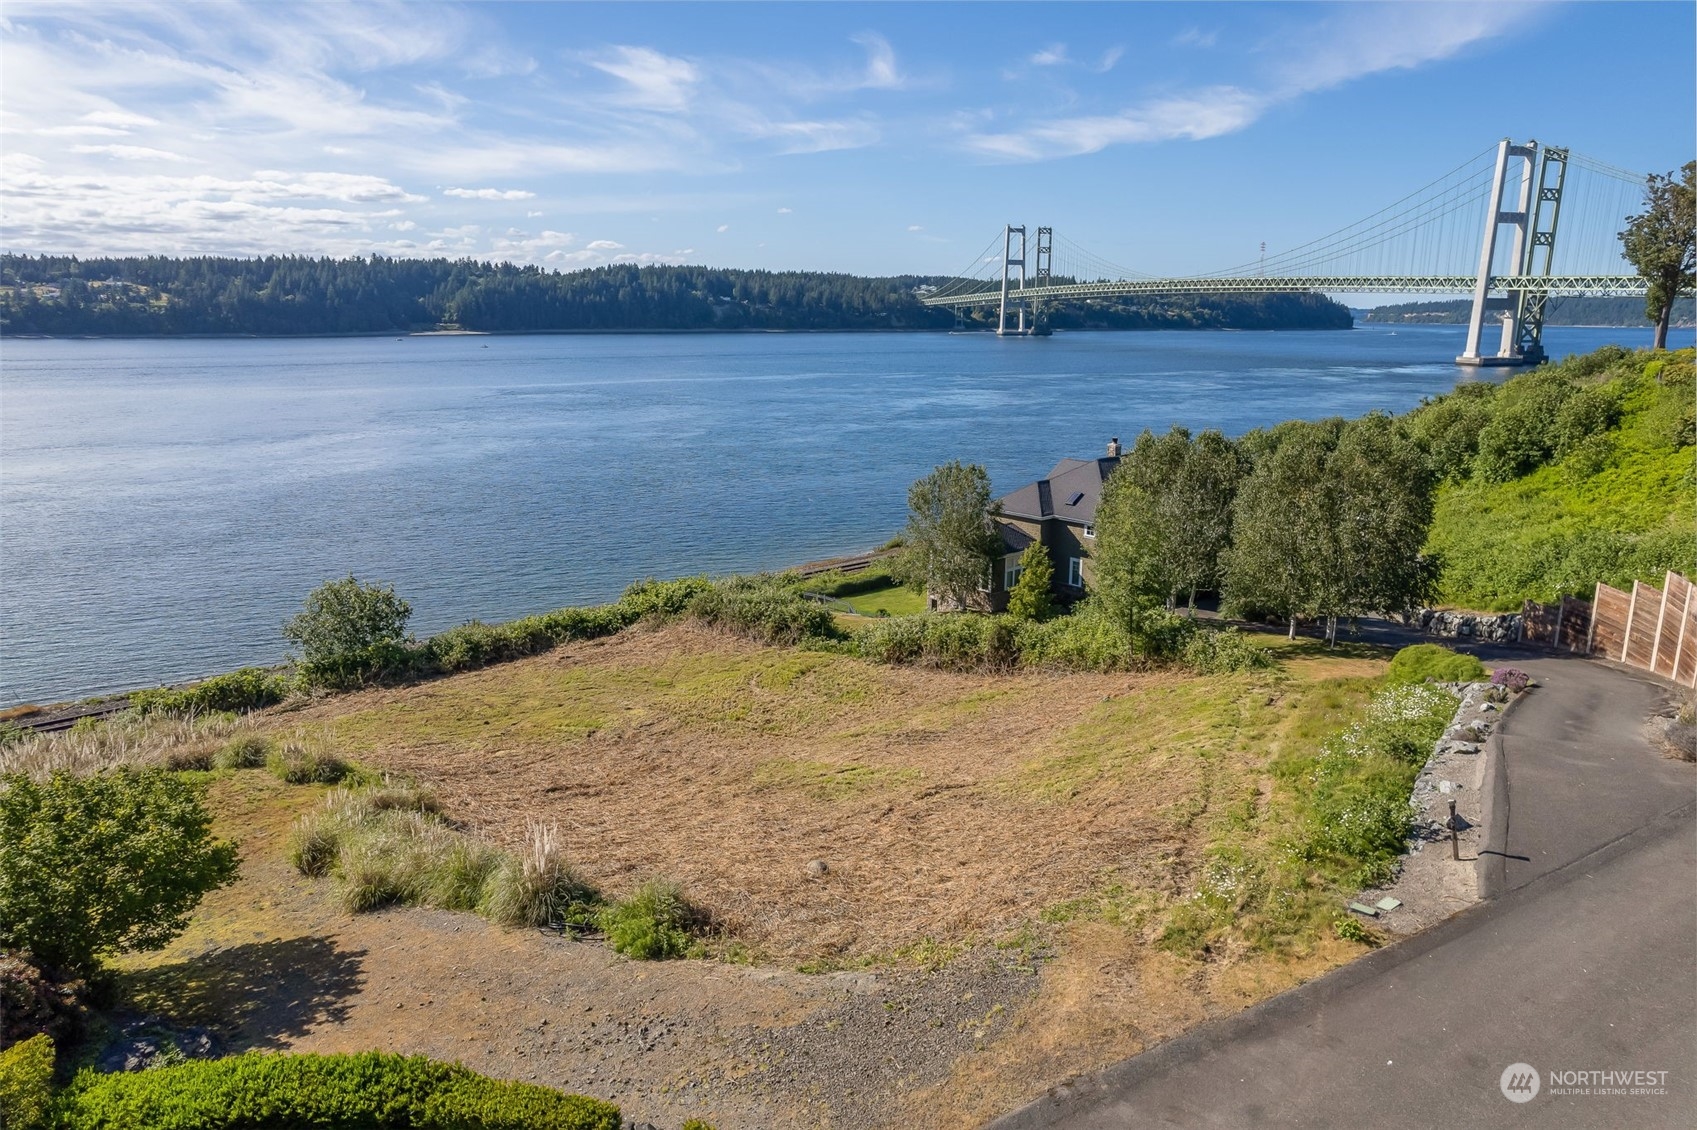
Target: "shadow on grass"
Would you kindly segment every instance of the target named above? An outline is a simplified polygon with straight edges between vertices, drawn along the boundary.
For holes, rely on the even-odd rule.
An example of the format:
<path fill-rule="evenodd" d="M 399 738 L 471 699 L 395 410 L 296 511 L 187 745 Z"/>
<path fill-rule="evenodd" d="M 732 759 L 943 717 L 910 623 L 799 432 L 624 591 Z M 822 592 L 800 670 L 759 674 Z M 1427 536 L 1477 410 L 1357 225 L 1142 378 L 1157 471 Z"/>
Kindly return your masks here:
<path fill-rule="evenodd" d="M 121 991 L 128 1007 L 179 1022 L 196 1024 L 217 1030 L 233 1051 L 282 1048 L 320 1026 L 344 1021 L 348 1013 L 346 1001 L 362 986 L 364 950 L 344 951 L 325 938 L 305 937 L 232 946 L 206 955 L 121 976 Z"/>

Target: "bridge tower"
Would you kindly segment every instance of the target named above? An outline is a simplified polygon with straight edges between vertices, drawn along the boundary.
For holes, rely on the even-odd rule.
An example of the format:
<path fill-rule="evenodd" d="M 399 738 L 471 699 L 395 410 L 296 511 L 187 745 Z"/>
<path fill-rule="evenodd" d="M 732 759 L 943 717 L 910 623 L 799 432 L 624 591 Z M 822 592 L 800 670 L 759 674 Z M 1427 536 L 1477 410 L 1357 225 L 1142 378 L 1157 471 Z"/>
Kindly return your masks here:
<path fill-rule="evenodd" d="M 1053 281 L 1052 263 L 1053 255 L 1053 241 L 1052 228 L 1048 226 L 1038 226 L 1036 239 L 1034 287 L 1041 288 L 1052 285 Z M 1033 303 L 1033 323 L 1032 330 L 1034 334 L 1045 335 L 1049 332 L 1046 326 L 1045 313 L 1041 299 Z"/>
<path fill-rule="evenodd" d="M 1027 243 L 1025 226 L 1006 225 L 1004 232 L 1004 249 L 997 336 L 1007 336 L 1009 332 L 1007 324 L 1010 287 L 1010 268 L 1018 266 L 1019 290 L 1024 291 L 1026 284 L 1026 259 Z M 1022 337 L 1026 332 L 1026 313 L 1024 299 L 1016 297 L 1017 309 L 1017 328 L 1014 332 Z M 1014 257 L 1013 240 L 1016 233 L 1019 240 L 1018 258 Z"/>
<path fill-rule="evenodd" d="M 1492 272 L 1502 226 L 1513 229 L 1509 270 L 1522 276 L 1550 274 L 1567 164 L 1567 150 L 1548 147 L 1542 150 L 1534 140 L 1520 146 L 1506 138 L 1500 141 L 1488 206 L 1467 337 L 1463 354 L 1456 359 L 1458 364 L 1476 366 L 1535 364 L 1545 359 L 1541 336 L 1547 293 L 1541 290 L 1515 290 L 1500 298 L 1491 298 Z M 1480 352 L 1487 313 L 1499 317 L 1502 330 L 1496 354 L 1487 355 Z M 1505 211 L 1503 206 L 1513 162 L 1520 162 L 1517 208 Z M 1542 263 L 1537 263 L 1538 249 L 1543 248 Z M 1535 170 L 1537 192 L 1534 201 Z"/>

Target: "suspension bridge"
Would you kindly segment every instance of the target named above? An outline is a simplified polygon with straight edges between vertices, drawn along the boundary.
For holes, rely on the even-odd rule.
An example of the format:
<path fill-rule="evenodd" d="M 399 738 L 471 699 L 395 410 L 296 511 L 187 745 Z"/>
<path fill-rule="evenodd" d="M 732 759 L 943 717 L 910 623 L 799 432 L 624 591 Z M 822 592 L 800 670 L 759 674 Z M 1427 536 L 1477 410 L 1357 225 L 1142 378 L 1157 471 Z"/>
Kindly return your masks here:
<path fill-rule="evenodd" d="M 1631 215 L 1642 210 L 1647 177 L 1557 147 L 1503 139 L 1442 176 L 1365 219 L 1299 246 L 1246 263 L 1199 275 L 1160 278 L 1116 265 L 1044 227 L 1006 226 L 964 272 L 921 297 L 926 305 L 956 308 L 996 306 L 999 336 L 1045 335 L 1045 306 L 1062 302 L 1101 302 L 1123 297 L 1307 292 L 1354 293 L 1467 294 L 1473 300 L 1461 365 L 1535 364 L 1545 359 L 1541 337 L 1547 301 L 1555 296 L 1644 296 L 1648 285 L 1622 256 L 1618 236 Z M 1494 353 L 1484 352 L 1487 324 L 1500 323 Z"/>

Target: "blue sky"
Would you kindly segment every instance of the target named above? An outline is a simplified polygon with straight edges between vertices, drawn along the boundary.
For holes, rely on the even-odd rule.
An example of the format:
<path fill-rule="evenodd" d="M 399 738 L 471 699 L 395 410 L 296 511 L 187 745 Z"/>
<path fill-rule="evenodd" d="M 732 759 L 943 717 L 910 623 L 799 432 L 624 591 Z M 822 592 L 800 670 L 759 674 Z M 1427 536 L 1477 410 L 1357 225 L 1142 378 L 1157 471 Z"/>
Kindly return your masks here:
<path fill-rule="evenodd" d="M 8 3 L 0 11 L 0 113 L 4 249 L 19 252 L 466 255 L 569 268 L 619 261 L 946 274 L 967 263 L 1005 222 L 1044 223 L 1113 260 L 1151 273 L 1194 272 L 1252 260 L 1262 239 L 1276 252 L 1372 212 L 1507 135 L 1558 143 L 1625 169 L 1671 170 L 1694 153 L 1694 5 L 1687 3 L 1505 4 L 410 4 Z"/>

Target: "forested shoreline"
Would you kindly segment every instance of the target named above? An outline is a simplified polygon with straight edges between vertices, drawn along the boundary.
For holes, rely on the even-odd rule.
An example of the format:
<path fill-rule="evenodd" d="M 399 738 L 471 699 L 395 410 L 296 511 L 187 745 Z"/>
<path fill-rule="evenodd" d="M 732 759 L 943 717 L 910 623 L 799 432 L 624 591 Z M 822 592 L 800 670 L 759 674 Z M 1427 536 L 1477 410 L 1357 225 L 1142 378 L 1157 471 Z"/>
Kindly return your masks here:
<path fill-rule="evenodd" d="M 1549 300 L 1545 315 L 1545 325 L 1575 326 L 1650 327 L 1654 322 L 1646 315 L 1644 299 L 1636 297 L 1554 297 Z M 1417 324 L 1466 324 L 1471 313 L 1471 299 L 1408 302 L 1384 305 L 1368 310 L 1361 319 L 1368 323 Z M 1674 326 L 1688 327 L 1695 323 L 1692 298 L 1682 298 L 1675 302 L 1671 319 Z"/>
<path fill-rule="evenodd" d="M 486 332 L 931 331 L 990 328 L 994 310 L 976 310 L 959 322 L 953 311 L 923 306 L 925 290 L 946 280 L 922 276 L 864 277 L 837 273 L 620 265 L 565 272 L 470 260 L 336 259 L 289 256 L 257 258 L 89 258 L 0 254 L 0 333 L 10 335 L 85 336 L 308 336 L 407 333 L 451 329 Z M 1347 329 L 1354 323 L 1347 308 L 1318 294 L 1168 297 L 1069 304 L 1046 311 L 1048 323 L 1056 329 Z"/>

